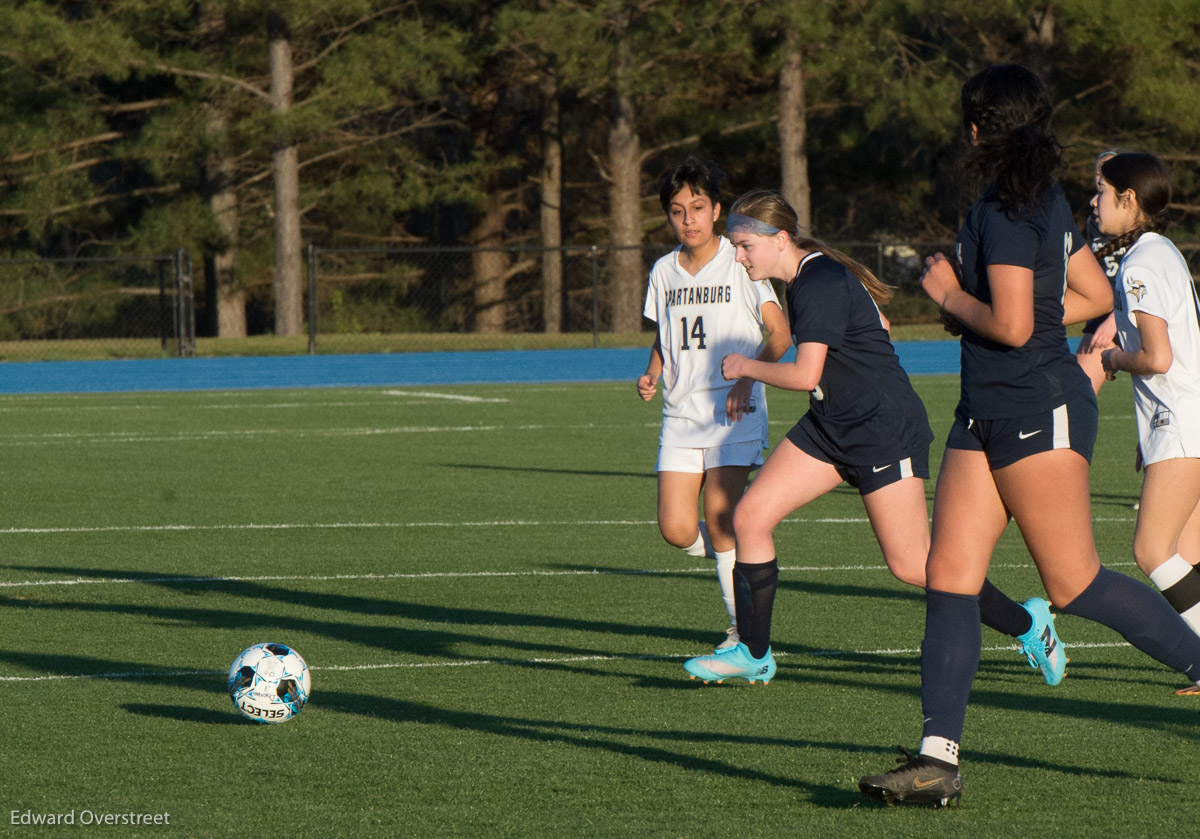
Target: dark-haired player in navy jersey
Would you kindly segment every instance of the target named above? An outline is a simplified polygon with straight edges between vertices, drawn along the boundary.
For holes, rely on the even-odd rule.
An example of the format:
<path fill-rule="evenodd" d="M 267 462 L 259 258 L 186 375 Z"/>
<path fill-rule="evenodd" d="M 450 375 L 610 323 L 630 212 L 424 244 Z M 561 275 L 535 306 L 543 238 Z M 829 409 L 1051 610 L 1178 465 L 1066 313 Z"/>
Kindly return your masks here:
<path fill-rule="evenodd" d="M 890 299 L 892 291 L 861 264 L 800 232 L 796 213 L 776 192 L 758 191 L 741 196 L 734 204 L 725 227 L 751 280 L 781 279 L 787 282 L 787 302 L 797 354 L 792 364 L 765 363 L 734 352 L 725 356 L 721 368 L 726 379 L 753 380 L 784 389 L 810 392 L 810 409 L 776 447 L 735 510 L 738 646 L 686 661 L 685 668 L 694 678 L 719 682 L 732 677 L 769 682 L 776 669 L 770 646 L 770 627 L 778 574 L 773 531 L 787 515 L 847 481 L 858 490 L 889 569 L 902 581 L 923 587 L 930 536 L 923 481 L 929 477 L 928 448 L 933 437 L 923 405 L 900 364 L 878 306 Z M 1066 656 L 1056 638 L 1046 602 L 1038 599 L 1022 607 L 988 584 L 989 598 L 982 618 L 988 625 L 1019 639 L 1048 682 L 1056 685 L 1062 676 Z"/>
<path fill-rule="evenodd" d="M 961 96 L 968 147 L 966 164 L 988 184 L 959 231 L 956 269 L 942 254 L 928 259 L 922 285 L 933 301 L 961 325 L 961 396 L 936 485 L 931 548 L 926 570 L 926 620 L 921 659 L 923 731 L 919 755 L 904 752 L 897 770 L 860 779 L 859 790 L 877 800 L 943 805 L 961 797 L 958 752 L 970 690 L 980 658 L 979 619 L 983 586 L 991 556 L 1011 516 L 1019 528 L 1053 604 L 1062 611 L 1106 624 L 1142 651 L 1195 680 L 1200 678 L 1200 640 L 1169 604 L 1146 585 L 1101 567 L 1092 532 L 1088 472 L 1099 412 L 1084 364 L 1099 365 L 1100 353 L 1072 355 L 1063 326 L 1103 314 L 1112 304 L 1111 287 L 1076 225 L 1055 175 L 1062 163 L 1062 150 L 1050 129 L 1051 103 L 1040 78 L 1020 66 L 999 64 L 967 80 Z"/>

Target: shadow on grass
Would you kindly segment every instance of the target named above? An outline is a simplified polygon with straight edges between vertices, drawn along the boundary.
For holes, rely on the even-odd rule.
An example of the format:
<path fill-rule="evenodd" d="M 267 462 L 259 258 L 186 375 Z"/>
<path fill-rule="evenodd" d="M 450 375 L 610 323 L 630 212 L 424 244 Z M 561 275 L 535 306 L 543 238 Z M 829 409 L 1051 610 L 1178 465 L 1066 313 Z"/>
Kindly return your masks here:
<path fill-rule="evenodd" d="M 137 715 L 173 720 L 183 723 L 194 723 L 210 725 L 237 726 L 245 725 L 262 727 L 263 724 L 245 718 L 233 710 L 222 712 L 207 708 L 145 703 L 130 703 L 119 706 L 124 710 Z"/>
<path fill-rule="evenodd" d="M 1129 512 L 1131 522 L 1136 513 L 1132 506 L 1139 501 L 1140 496 L 1136 494 L 1100 493 L 1093 490 L 1091 497 L 1093 506 L 1114 507 Z"/>
<path fill-rule="evenodd" d="M 488 471 L 509 472 L 521 472 L 563 475 L 574 475 L 596 477 L 624 477 L 657 480 L 656 473 L 652 470 L 632 472 L 624 471 L 588 470 L 526 466 L 514 466 L 490 464 L 450 463 L 433 464 L 440 468 Z"/>
<path fill-rule="evenodd" d="M 430 726 L 546 744 L 565 745 L 587 751 L 601 751 L 653 764 L 658 764 L 740 781 L 752 781 L 801 791 L 813 805 L 841 809 L 859 804 L 864 800 L 851 788 L 790 777 L 725 760 L 714 759 L 671 748 L 672 744 L 705 744 L 731 747 L 732 754 L 740 747 L 769 747 L 840 752 L 883 756 L 891 752 L 891 747 L 865 747 L 851 742 L 743 735 L 736 732 L 668 729 L 650 729 L 449 709 L 400 699 L 345 692 L 322 692 L 312 700 L 324 710 L 400 723 Z M 1032 760 L 1015 755 L 992 753 L 968 753 L 971 761 L 1057 773 L 1074 777 L 1151 780 L 1167 783 L 1182 783 L 1179 779 L 1069 763 Z M 209 723 L 209 713 L 199 712 L 192 717 L 174 706 L 125 705 L 129 712 L 190 722 Z"/>
<path fill-rule="evenodd" d="M 914 586 L 906 586 L 894 580 L 887 568 L 880 559 L 878 570 L 887 582 L 888 586 L 877 586 L 831 583 L 819 580 L 799 580 L 791 576 L 799 572 L 784 566 L 781 570 L 781 576 L 777 584 L 779 591 L 794 591 L 820 595 L 837 595 L 857 597 L 867 597 L 890 600 L 924 601 L 924 591 Z M 567 563 L 555 563 L 547 566 L 551 570 L 621 576 L 640 576 L 669 579 L 695 579 L 700 572 L 692 570 L 655 570 L 599 568 L 594 565 L 587 565 Z M 696 561 L 709 561 L 702 558 L 687 557 Z"/>

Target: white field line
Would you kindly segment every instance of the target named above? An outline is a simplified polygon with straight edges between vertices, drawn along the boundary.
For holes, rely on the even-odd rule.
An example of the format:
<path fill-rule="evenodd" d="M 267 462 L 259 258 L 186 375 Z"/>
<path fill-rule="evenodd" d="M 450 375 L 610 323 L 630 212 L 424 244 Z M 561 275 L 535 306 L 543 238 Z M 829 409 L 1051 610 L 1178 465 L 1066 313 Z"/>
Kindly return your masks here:
<path fill-rule="evenodd" d="M 226 582 L 271 582 L 290 581 L 327 582 L 373 580 L 414 580 L 543 577 L 658 576 L 686 574 L 708 575 L 712 573 L 712 566 L 659 569 L 609 569 L 601 568 L 549 571 L 545 570 L 434 572 L 410 573 L 401 572 L 316 575 L 272 575 L 176 576 L 125 578 L 78 578 L 55 580 L 34 580 L 0 581 L 0 588 L 29 588 L 65 586 L 145 584 L 149 585 L 172 584 L 181 585 Z M 780 566 L 780 571 L 786 573 L 887 572 L 886 566 L 881 562 L 876 564 Z M 1026 569 L 1034 567 L 1031 562 L 1015 563 L 992 563 L 992 569 Z M 1133 562 L 1105 563 L 1106 567 L 1134 566 Z"/>
<path fill-rule="evenodd" d="M 157 525 L 52 527 L 14 527 L 0 528 L 0 535 L 23 535 L 156 532 L 288 530 L 331 529 L 377 529 L 523 527 L 647 526 L 657 524 L 654 520 L 515 520 L 502 520 L 448 522 L 444 521 L 408 522 L 251 523 L 202 525 L 173 524 Z M 869 521 L 866 517 L 814 517 L 785 519 L 781 524 L 863 524 Z M 1137 519 L 1132 516 L 1115 517 L 1093 517 L 1093 522 L 1130 523 Z"/>
<path fill-rule="evenodd" d="M 460 401 L 474 403 L 507 403 L 511 401 L 506 398 L 489 398 L 464 395 L 421 391 L 387 390 L 382 392 L 388 395 Z"/>
<path fill-rule="evenodd" d="M 600 655 L 561 657 L 537 657 L 522 659 L 483 659 L 446 661 L 315 666 L 309 668 L 315 672 L 346 672 L 397 669 L 453 668 L 494 665 L 565 664 L 587 662 L 648 661 L 685 659 L 695 655 L 694 651 L 688 653 L 649 655 Z M 55 674 L 32 676 L 0 676 L 0 683 L 60 681 L 95 679 L 121 679 L 227 675 L 228 670 L 190 670 L 186 671 L 130 671 L 82 674 Z M 811 657 L 846 657 L 884 655 L 914 655 L 920 653 L 917 648 L 905 649 L 841 650 L 821 650 L 791 656 L 784 652 L 775 653 L 775 659 Z M 1107 642 L 1103 643 L 1071 644 L 1072 649 L 1095 649 L 1131 647 L 1127 642 Z M 982 647 L 982 652 L 1009 651 L 1016 649 L 1016 644 Z"/>
<path fill-rule="evenodd" d="M 247 429 L 186 431 L 154 434 L 143 432 L 108 432 L 84 433 L 70 432 L 16 435 L 7 435 L 0 439 L 0 446 L 27 446 L 73 444 L 106 444 L 222 440 L 240 440 L 273 437 L 284 439 L 357 437 L 412 434 L 438 434 L 501 431 L 517 432 L 553 429 L 589 430 L 642 427 L 623 424 L 579 423 L 575 424 L 495 424 L 427 426 L 351 427 L 303 430 L 299 429 L 257 428 Z M 658 427 L 656 423 L 647 423 L 644 427 Z"/>

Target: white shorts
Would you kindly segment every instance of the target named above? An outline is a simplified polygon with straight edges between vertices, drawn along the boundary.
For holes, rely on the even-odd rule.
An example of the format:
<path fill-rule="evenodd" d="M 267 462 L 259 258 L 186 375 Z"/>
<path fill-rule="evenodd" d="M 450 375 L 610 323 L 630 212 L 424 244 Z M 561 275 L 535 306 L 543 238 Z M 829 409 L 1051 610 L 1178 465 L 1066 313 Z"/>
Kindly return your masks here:
<path fill-rule="evenodd" d="M 676 472 L 701 474 L 713 468 L 725 466 L 736 466 L 756 468 L 763 464 L 762 445 L 757 440 L 704 448 L 695 448 L 668 446 L 660 446 L 656 466 L 656 472 Z"/>
<path fill-rule="evenodd" d="M 1195 429 L 1185 429 L 1173 412 L 1163 409 L 1147 419 L 1139 416 L 1140 431 L 1139 448 L 1145 465 L 1173 459 L 1200 457 L 1200 450 Z"/>

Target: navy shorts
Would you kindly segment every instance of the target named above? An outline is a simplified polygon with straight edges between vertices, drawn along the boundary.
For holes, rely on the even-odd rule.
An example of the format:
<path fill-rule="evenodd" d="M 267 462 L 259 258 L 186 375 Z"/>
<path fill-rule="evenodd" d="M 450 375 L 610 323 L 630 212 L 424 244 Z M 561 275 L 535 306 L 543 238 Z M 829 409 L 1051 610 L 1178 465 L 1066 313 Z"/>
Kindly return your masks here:
<path fill-rule="evenodd" d="M 1089 388 L 1080 392 L 1050 411 L 1014 418 L 982 420 L 968 417 L 956 410 L 955 420 L 947 439 L 946 448 L 984 452 L 991 470 L 1001 469 L 1031 455 L 1059 449 L 1070 449 L 1080 454 L 1090 463 L 1098 429 L 1098 408 L 1095 395 Z"/>
<path fill-rule="evenodd" d="M 800 449 L 816 459 L 833 465 L 840 476 L 863 496 L 908 477 L 916 477 L 926 480 L 930 477 L 928 451 L 928 446 L 917 446 L 915 451 L 905 457 L 888 462 L 868 465 L 859 465 L 840 462 L 821 450 L 809 436 L 803 423 L 798 423 L 785 436 Z"/>

